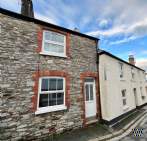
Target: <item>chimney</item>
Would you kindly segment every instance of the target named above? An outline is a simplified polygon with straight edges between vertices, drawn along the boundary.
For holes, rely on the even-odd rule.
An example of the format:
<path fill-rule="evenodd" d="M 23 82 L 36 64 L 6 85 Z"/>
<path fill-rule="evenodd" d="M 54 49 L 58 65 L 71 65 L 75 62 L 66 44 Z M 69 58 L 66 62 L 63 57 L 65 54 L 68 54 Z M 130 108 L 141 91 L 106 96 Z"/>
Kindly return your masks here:
<path fill-rule="evenodd" d="M 33 5 L 32 0 L 21 0 L 21 13 L 22 15 L 27 16 L 33 18 L 34 18 L 34 16 Z"/>
<path fill-rule="evenodd" d="M 135 65 L 135 59 L 133 55 L 129 55 L 129 63 L 133 65 Z"/>
<path fill-rule="evenodd" d="M 75 26 L 74 31 L 79 32 L 80 32 L 78 28 L 77 29 Z"/>

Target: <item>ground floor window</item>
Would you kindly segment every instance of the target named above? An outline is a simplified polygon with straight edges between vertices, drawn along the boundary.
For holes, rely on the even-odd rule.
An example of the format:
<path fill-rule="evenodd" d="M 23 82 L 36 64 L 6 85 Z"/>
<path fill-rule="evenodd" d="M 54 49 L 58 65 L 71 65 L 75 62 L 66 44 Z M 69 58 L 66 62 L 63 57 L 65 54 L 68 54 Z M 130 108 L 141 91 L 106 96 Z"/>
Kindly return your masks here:
<path fill-rule="evenodd" d="M 56 111 L 61 110 L 65 108 L 65 78 L 61 77 L 43 77 L 39 79 L 39 84 L 38 99 L 38 103 L 37 110 L 42 113 L 47 112 Z"/>
<path fill-rule="evenodd" d="M 126 89 L 124 89 L 120 92 L 122 93 L 122 98 L 123 106 L 126 106 L 127 104 Z"/>
<path fill-rule="evenodd" d="M 142 99 L 143 100 L 145 100 L 145 94 L 144 96 L 142 87 L 140 87 L 140 91 Z"/>

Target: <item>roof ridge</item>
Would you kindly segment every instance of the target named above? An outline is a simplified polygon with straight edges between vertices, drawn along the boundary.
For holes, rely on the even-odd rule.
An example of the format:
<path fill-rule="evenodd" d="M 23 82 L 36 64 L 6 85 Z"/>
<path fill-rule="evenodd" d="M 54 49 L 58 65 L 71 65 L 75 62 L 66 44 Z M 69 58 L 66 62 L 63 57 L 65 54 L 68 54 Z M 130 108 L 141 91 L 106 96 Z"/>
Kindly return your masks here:
<path fill-rule="evenodd" d="M 5 9 L 1 7 L 0 8 L 0 13 L 13 17 L 19 19 L 30 22 L 35 22 L 33 23 L 40 24 L 46 26 L 47 26 L 58 29 L 63 31 L 72 33 L 73 34 L 88 38 L 94 40 L 98 41 L 99 39 L 95 37 L 87 35 L 87 34 L 82 33 L 66 28 L 61 26 L 46 22 L 47 21 L 43 21 L 35 18 L 28 17 L 18 13 Z"/>

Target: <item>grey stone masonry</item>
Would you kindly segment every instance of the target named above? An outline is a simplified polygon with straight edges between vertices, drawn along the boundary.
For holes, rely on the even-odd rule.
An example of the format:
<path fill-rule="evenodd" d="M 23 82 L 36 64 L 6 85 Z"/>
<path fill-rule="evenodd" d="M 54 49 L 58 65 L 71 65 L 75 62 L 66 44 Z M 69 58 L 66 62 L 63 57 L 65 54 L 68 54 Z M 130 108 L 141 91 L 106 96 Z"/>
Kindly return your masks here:
<path fill-rule="evenodd" d="M 55 127 L 56 133 L 60 133 L 64 131 L 78 128 L 82 127 L 83 123 L 83 119 L 82 117 L 83 111 L 81 107 L 81 102 L 79 99 L 83 96 L 81 95 L 80 80 L 80 73 L 88 71 L 98 73 L 96 59 L 97 54 L 96 49 L 96 41 L 88 38 L 72 34 L 70 36 L 70 48 L 69 50 L 70 54 L 70 58 L 66 58 L 43 55 L 40 55 L 36 50 L 38 47 L 38 30 L 41 26 L 31 22 L 25 21 L 2 14 L 0 14 L 0 28 L 1 26 L 0 35 L 0 140 L 12 140 L 12 141 L 24 139 L 25 140 L 36 140 L 45 136 L 53 133 L 48 130 Z M 70 79 L 70 106 L 68 110 L 53 112 L 37 115 L 32 111 L 32 98 L 34 94 L 33 86 L 35 82 L 32 78 L 33 73 L 37 71 L 39 67 L 39 70 L 54 70 L 65 71 L 69 73 Z"/>

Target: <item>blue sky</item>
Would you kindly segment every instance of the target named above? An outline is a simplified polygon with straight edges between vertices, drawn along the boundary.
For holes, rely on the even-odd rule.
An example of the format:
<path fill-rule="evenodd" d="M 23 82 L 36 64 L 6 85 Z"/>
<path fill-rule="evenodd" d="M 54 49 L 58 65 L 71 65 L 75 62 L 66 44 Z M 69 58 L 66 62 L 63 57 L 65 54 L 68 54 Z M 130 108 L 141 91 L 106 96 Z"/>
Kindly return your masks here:
<path fill-rule="evenodd" d="M 36 18 L 67 28 L 72 29 L 77 28 L 83 33 L 96 37 L 100 38 L 100 42 L 99 46 L 100 48 L 110 52 L 115 55 L 127 61 L 129 53 L 135 56 L 137 64 L 136 65 L 143 68 L 147 70 L 147 0 L 126 0 L 128 1 L 120 0 L 33 0 L 35 15 Z M 20 8 L 21 2 L 20 0 L 0 0 L 0 7 L 16 12 L 20 12 Z"/>

